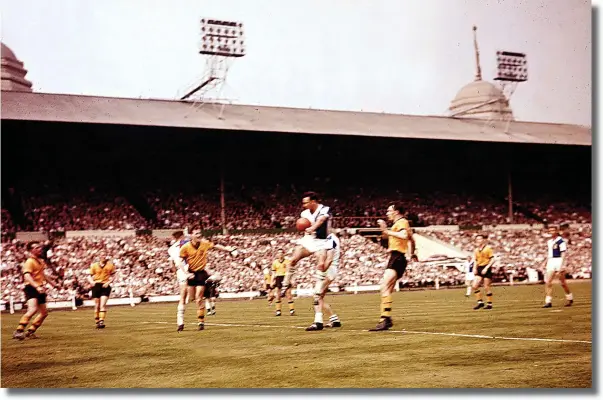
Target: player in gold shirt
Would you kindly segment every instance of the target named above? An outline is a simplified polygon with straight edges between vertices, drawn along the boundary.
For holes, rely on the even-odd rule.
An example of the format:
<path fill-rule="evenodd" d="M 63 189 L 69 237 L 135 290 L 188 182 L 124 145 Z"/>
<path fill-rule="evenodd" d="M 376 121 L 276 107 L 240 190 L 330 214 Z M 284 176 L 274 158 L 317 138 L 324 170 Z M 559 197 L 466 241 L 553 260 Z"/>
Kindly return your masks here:
<path fill-rule="evenodd" d="M 272 268 L 272 277 L 271 286 L 276 292 L 276 309 L 275 316 L 281 316 L 282 303 L 281 302 L 281 290 L 283 287 L 283 283 L 290 260 L 286 259 L 282 250 L 277 251 L 277 258 L 273 261 Z M 292 288 L 288 288 L 285 294 L 288 300 L 289 312 L 291 316 L 295 315 L 294 302 L 292 294 Z"/>
<path fill-rule="evenodd" d="M 89 271 L 90 275 L 88 279 L 92 287 L 92 297 L 95 302 L 95 311 L 94 309 L 95 322 L 97 329 L 101 329 L 105 328 L 106 306 L 112 289 L 110 285 L 113 281 L 115 272 L 116 272 L 114 264 L 107 256 L 103 256 L 98 262 L 92 264 Z"/>
<path fill-rule="evenodd" d="M 29 253 L 27 258 L 22 267 L 23 278 L 25 284 L 24 289 L 27 305 L 27 311 L 21 318 L 18 326 L 16 330 L 13 334 L 13 338 L 22 340 L 26 338 L 36 338 L 35 333 L 43 323 L 48 314 L 46 303 L 47 297 L 44 286 L 46 282 L 50 283 L 54 288 L 58 286 L 55 280 L 45 275 L 46 262 L 43 259 L 43 245 L 38 242 L 30 242 L 26 247 Z M 31 319 L 38 312 L 37 316 L 33 321 L 26 333 L 24 332 Z"/>
<path fill-rule="evenodd" d="M 210 275 L 206 269 L 207 263 L 207 254 L 211 248 L 227 252 L 234 256 L 236 250 L 232 247 L 215 244 L 203 238 L 201 230 L 198 227 L 193 229 L 191 240 L 180 248 L 180 256 L 186 264 L 189 274 L 187 285 L 195 291 L 194 295 L 196 300 L 197 306 L 198 330 L 204 330 L 205 308 L 205 304 L 204 299 L 206 282 Z M 178 326 L 178 333 L 184 329 L 184 324 Z"/>
<path fill-rule="evenodd" d="M 381 290 L 381 317 L 379 323 L 370 331 L 380 331 L 390 329 L 393 325 L 391 316 L 392 306 L 392 294 L 394 290 L 396 282 L 403 276 L 407 266 L 407 254 L 414 255 L 415 246 L 409 223 L 403 216 L 403 207 L 394 204 L 389 206 L 387 210 L 387 218 L 394 223 L 390 230 L 384 220 L 378 220 L 379 227 L 382 231 L 382 237 L 388 239 L 388 251 L 390 254 L 390 258 L 382 279 Z"/>
<path fill-rule="evenodd" d="M 486 236 L 479 234 L 476 238 L 476 243 L 477 247 L 474 252 L 475 268 L 475 279 L 473 285 L 473 289 L 477 299 L 477 305 L 473 308 L 476 310 L 481 308 L 492 309 L 492 292 L 491 288 L 492 276 L 492 266 L 494 262 L 494 254 L 492 248 L 488 245 Z M 480 287 L 483 280 L 487 298 L 487 304 L 484 308 Z"/>

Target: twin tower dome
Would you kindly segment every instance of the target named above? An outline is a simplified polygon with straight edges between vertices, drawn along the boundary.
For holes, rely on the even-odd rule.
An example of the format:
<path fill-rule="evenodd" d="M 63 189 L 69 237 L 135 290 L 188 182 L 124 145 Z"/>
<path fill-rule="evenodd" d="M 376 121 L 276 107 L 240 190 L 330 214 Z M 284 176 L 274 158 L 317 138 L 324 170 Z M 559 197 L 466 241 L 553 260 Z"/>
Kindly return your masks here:
<path fill-rule="evenodd" d="M 11 91 L 32 92 L 32 83 L 25 78 L 27 72 L 22 62 L 18 60 L 13 51 L 3 43 L 1 43 L 1 91 Z"/>
<path fill-rule="evenodd" d="M 476 73 L 474 81 L 464 86 L 460 90 L 452 101 L 449 108 L 450 116 L 461 118 L 470 118 L 492 120 L 515 120 L 507 98 L 504 93 L 500 88 L 489 82 L 482 80 L 479 52 L 476 34 L 477 29 L 474 25 L 473 33 L 476 67 Z"/>

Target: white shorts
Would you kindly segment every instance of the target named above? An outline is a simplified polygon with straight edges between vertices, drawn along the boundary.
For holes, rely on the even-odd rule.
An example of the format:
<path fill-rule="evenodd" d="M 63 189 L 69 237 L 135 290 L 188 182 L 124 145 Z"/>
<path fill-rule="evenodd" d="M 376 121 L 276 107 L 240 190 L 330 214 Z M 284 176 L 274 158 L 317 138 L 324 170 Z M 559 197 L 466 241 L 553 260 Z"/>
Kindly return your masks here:
<path fill-rule="evenodd" d="M 476 278 L 475 277 L 474 273 L 470 272 L 472 273 L 466 273 L 465 281 L 472 281 Z"/>
<path fill-rule="evenodd" d="M 188 279 L 186 273 L 180 269 L 177 269 L 176 275 L 177 281 L 179 285 L 186 284 Z"/>
<path fill-rule="evenodd" d="M 562 258 L 560 257 L 558 258 L 549 258 L 547 262 L 547 272 L 558 272 L 561 270 L 562 262 Z"/>
<path fill-rule="evenodd" d="M 302 238 L 297 243 L 303 247 L 311 253 L 314 253 L 323 250 L 330 249 L 331 241 L 327 239 L 318 239 L 311 235 L 306 235 Z"/>

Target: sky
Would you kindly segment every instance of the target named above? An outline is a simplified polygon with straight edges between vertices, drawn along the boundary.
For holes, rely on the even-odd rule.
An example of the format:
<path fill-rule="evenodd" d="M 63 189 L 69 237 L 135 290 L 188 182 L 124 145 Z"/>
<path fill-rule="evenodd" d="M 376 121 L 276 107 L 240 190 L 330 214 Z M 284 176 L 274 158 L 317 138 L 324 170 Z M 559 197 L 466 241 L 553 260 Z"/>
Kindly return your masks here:
<path fill-rule="evenodd" d="M 200 21 L 202 17 L 238 21 L 244 23 L 247 55 L 233 62 L 222 96 L 240 104 L 422 115 L 446 115 L 450 103 L 460 88 L 474 80 L 475 68 L 472 26 L 477 25 L 483 79 L 492 81 L 496 73 L 495 54 L 497 50 L 524 52 L 528 59 L 529 81 L 519 84 L 510 101 L 517 120 L 591 125 L 591 1 L 581 0 L 314 0 L 295 1 L 269 0 L 72 0 L 1 0 L 1 40 L 12 49 L 28 71 L 27 78 L 34 83 L 33 91 L 105 96 L 173 99 L 204 77 L 205 59 L 198 52 L 200 41 Z"/>

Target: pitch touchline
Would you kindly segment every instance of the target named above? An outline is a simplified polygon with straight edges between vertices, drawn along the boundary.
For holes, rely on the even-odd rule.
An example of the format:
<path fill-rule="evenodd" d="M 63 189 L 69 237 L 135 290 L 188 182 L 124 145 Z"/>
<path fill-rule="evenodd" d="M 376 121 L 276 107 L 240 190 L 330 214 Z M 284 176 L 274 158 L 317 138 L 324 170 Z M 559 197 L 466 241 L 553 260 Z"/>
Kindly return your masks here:
<path fill-rule="evenodd" d="M 444 336 L 461 337 L 485 339 L 504 340 L 533 341 L 554 342 L 579 343 L 592 344 L 593 341 L 561 339 L 536 338 L 522 337 L 512 337 L 494 336 L 471 334 L 463 334 L 440 332 L 414 331 L 406 330 L 389 330 L 385 332 L 395 333 L 414 334 L 435 335 Z M 206 323 L 204 325 L 212 326 L 235 327 L 246 327 L 269 328 L 281 328 L 304 329 L 306 327 L 296 326 L 270 325 L 248 324 L 207 323 Z M 369 332 L 369 330 L 345 329 L 345 332 Z M 141 322 L 144 324 L 171 324 L 167 322 Z M 196 325 L 196 323 L 189 323 L 192 325 Z"/>

